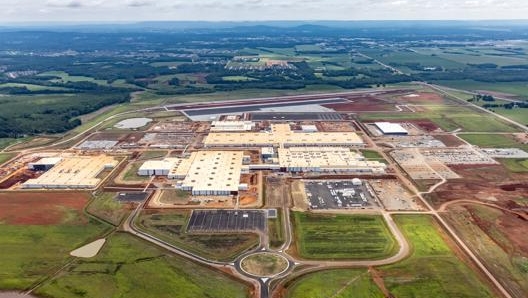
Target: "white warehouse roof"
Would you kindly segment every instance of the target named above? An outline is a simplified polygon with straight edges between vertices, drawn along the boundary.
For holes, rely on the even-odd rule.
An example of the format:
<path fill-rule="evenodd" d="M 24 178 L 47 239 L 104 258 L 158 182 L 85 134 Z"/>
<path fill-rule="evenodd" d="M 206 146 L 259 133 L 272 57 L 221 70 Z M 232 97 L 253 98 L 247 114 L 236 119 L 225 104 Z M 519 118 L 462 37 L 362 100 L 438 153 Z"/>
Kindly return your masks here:
<path fill-rule="evenodd" d="M 375 125 L 385 134 L 408 134 L 408 131 L 401 126 L 400 124 L 387 122 L 375 122 Z"/>

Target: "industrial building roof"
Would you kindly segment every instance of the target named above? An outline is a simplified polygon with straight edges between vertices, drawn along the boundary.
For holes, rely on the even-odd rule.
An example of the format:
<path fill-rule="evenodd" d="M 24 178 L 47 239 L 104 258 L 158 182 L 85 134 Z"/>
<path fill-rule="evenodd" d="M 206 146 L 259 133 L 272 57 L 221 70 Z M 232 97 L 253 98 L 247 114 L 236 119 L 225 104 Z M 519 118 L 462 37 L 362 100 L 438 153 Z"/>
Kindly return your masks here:
<path fill-rule="evenodd" d="M 375 122 L 374 124 L 380 129 L 383 134 L 408 134 L 408 131 L 401 126 L 400 124 L 387 122 Z"/>
<path fill-rule="evenodd" d="M 254 125 L 254 123 L 250 121 L 213 121 L 211 126 L 211 131 L 251 131 Z"/>
<path fill-rule="evenodd" d="M 375 161 L 365 161 L 363 156 L 356 152 L 351 151 L 347 148 L 337 147 L 297 147 L 293 148 L 278 148 L 279 158 L 279 163 L 281 167 L 292 168 L 315 168 L 352 169 L 357 168 L 372 169 L 375 171 L 387 168 L 385 164 Z"/>
<path fill-rule="evenodd" d="M 291 146 L 322 145 L 338 145 L 342 146 L 351 145 L 362 145 L 363 141 L 356 133 L 350 132 L 316 132 L 308 133 L 291 131 L 289 124 L 271 124 L 271 132 L 245 133 L 210 133 L 204 140 L 205 146 L 259 146 L 282 145 L 287 147 Z"/>
<path fill-rule="evenodd" d="M 114 167 L 118 162 L 112 157 L 102 155 L 97 156 L 83 156 L 65 157 L 51 169 L 36 179 L 29 179 L 22 185 L 27 188 L 93 188 L 102 180 L 96 177 L 107 167 Z"/>
<path fill-rule="evenodd" d="M 240 179 L 243 155 L 243 151 L 201 151 L 199 152 L 193 152 L 191 157 L 192 163 L 189 168 L 187 175 L 181 184 L 185 187 L 192 187 L 193 191 L 238 191 Z"/>
<path fill-rule="evenodd" d="M 143 163 L 143 164 L 139 169 L 139 171 L 158 170 L 164 170 L 169 171 L 177 166 L 181 161 L 181 159 L 177 158 L 166 158 L 162 160 L 149 160 Z"/>

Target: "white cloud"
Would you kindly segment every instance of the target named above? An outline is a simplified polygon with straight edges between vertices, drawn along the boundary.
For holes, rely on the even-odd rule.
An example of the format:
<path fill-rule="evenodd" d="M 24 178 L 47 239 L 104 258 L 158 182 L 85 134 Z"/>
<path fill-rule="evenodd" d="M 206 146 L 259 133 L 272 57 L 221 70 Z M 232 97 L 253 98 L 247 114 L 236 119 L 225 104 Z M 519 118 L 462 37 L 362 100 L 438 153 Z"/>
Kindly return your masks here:
<path fill-rule="evenodd" d="M 14 1 L 0 0 L 0 20 L 5 22 L 42 21 L 131 21 L 154 20 L 298 20 L 332 19 L 349 20 L 374 19 L 524 19 L 528 14 L 528 1 L 522 0 L 357 0 L 198 0 L 47 0 L 43 1 L 31 0 L 20 0 Z"/>

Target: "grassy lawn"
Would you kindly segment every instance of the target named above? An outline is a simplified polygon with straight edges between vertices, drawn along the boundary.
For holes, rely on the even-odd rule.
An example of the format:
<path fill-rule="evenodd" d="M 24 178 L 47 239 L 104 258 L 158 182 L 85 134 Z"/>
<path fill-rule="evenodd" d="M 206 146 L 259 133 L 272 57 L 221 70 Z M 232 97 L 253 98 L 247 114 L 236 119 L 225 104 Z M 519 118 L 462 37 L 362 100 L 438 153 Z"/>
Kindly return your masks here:
<path fill-rule="evenodd" d="M 510 135 L 485 134 L 460 134 L 457 136 L 461 138 L 472 144 L 484 148 L 516 148 L 527 149 L 528 147 L 527 145 L 524 145 L 516 141 L 514 137 Z"/>
<path fill-rule="evenodd" d="M 277 248 L 281 246 L 284 242 L 284 235 L 282 223 L 282 213 L 280 209 L 278 209 L 277 212 L 277 218 L 272 218 L 268 219 L 268 229 L 269 243 L 270 247 L 275 248 Z"/>
<path fill-rule="evenodd" d="M 363 156 L 367 159 L 375 160 L 383 163 L 388 164 L 388 162 L 384 159 L 382 155 L 376 151 L 372 150 L 367 150 L 361 149 L 360 151 Z"/>
<path fill-rule="evenodd" d="M 493 108 L 494 112 L 501 115 L 513 120 L 519 123 L 524 125 L 528 125 L 528 109 L 526 108 L 507 109 L 501 108 Z"/>
<path fill-rule="evenodd" d="M 476 275 L 473 271 L 458 258 L 446 243 L 440 233 L 439 228 L 432 217 L 424 215 L 397 215 L 393 217 L 411 244 L 413 249 L 412 255 L 407 259 L 396 264 L 380 268 L 386 286 L 395 297 L 434 297 L 438 298 L 445 297 L 494 297 L 489 289 Z"/>
<path fill-rule="evenodd" d="M 128 168 L 128 169 L 124 175 L 123 178 L 124 181 L 148 181 L 150 177 L 144 176 L 139 176 L 137 173 L 140 167 L 142 166 L 143 162 L 133 162 Z"/>
<path fill-rule="evenodd" d="M 293 216 L 295 227 L 295 234 L 298 254 L 303 258 L 312 259 L 380 259 L 395 254 L 398 248 L 398 246 L 387 227 L 385 221 L 381 216 L 373 215 L 330 215 L 295 212 Z"/>
<path fill-rule="evenodd" d="M 497 159 L 502 165 L 510 171 L 516 173 L 524 173 L 528 172 L 528 159 Z"/>
<path fill-rule="evenodd" d="M 167 155 L 168 151 L 164 151 L 156 150 L 154 151 L 144 151 L 141 155 L 140 159 L 142 160 L 146 160 L 153 159 L 163 158 Z"/>
<path fill-rule="evenodd" d="M 115 225 L 119 225 L 124 218 L 129 212 L 119 201 L 115 199 L 117 193 L 111 192 L 103 192 L 95 197 L 87 207 L 87 211 Z"/>
<path fill-rule="evenodd" d="M 293 281 L 287 288 L 288 292 L 286 297 L 293 298 L 312 298 L 327 297 L 344 298 L 348 297 L 363 298 L 373 298 L 377 297 L 382 298 L 384 295 L 372 280 L 367 270 L 363 269 L 336 269 L 317 272 L 305 275 Z"/>
<path fill-rule="evenodd" d="M 190 193 L 189 192 L 177 189 L 164 189 L 160 195 L 159 201 L 162 203 L 167 204 L 172 204 L 179 205 L 186 204 L 188 203 L 190 198 Z"/>
<path fill-rule="evenodd" d="M 259 238 L 257 234 L 242 233 L 220 234 L 187 234 L 186 229 L 190 214 L 188 211 L 172 210 L 171 211 L 159 212 L 155 213 L 149 212 L 143 212 L 138 219 L 136 224 L 140 228 L 172 244 L 210 259 L 221 260 L 232 260 L 241 253 L 259 244 Z"/>
<path fill-rule="evenodd" d="M 222 274 L 161 250 L 127 234 L 121 233 L 116 233 L 109 238 L 108 242 L 98 256 L 92 259 L 81 260 L 51 282 L 38 289 L 37 294 L 49 297 L 61 298 L 80 297 L 179 297 L 183 298 L 208 297 L 231 297 L 235 298 L 249 297 L 249 287 Z"/>
<path fill-rule="evenodd" d="M 0 289 L 23 289 L 27 288 L 37 281 L 52 273 L 65 264 L 70 259 L 69 252 L 90 241 L 107 231 L 109 226 L 98 222 L 85 220 L 89 222 L 82 224 L 40 225 L 12 225 L 0 224 L 0 246 L 1 250 L 0 259 L 1 268 L 0 277 Z M 75 216 L 72 212 L 71 216 Z"/>

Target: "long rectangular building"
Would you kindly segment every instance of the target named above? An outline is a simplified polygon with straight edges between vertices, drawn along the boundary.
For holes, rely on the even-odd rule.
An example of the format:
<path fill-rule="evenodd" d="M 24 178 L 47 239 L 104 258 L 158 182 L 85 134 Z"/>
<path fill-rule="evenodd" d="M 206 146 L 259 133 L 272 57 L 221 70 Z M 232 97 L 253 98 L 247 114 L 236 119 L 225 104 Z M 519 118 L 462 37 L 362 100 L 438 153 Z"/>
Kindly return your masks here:
<path fill-rule="evenodd" d="M 386 165 L 377 161 L 366 161 L 361 154 L 351 151 L 347 148 L 337 147 L 296 147 L 294 148 L 278 148 L 279 158 L 279 163 L 281 168 L 287 171 L 294 172 L 344 172 L 367 173 L 385 173 Z"/>
<path fill-rule="evenodd" d="M 97 176 L 106 169 L 112 168 L 117 165 L 117 161 L 113 157 L 102 155 L 97 156 L 78 156 L 62 158 L 55 166 L 37 178 L 28 180 L 21 186 L 24 188 L 44 188 L 59 189 L 64 188 L 87 189 L 95 188 L 101 181 Z"/>
<path fill-rule="evenodd" d="M 289 124 L 272 124 L 270 132 L 215 133 L 210 133 L 204 140 L 204 147 L 264 147 L 269 146 L 286 147 L 309 146 L 353 146 L 357 147 L 364 146 L 363 140 L 355 132 L 296 132 L 291 130 Z"/>

